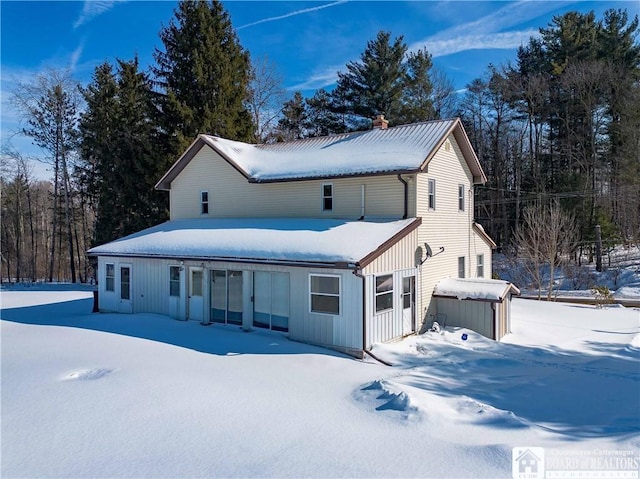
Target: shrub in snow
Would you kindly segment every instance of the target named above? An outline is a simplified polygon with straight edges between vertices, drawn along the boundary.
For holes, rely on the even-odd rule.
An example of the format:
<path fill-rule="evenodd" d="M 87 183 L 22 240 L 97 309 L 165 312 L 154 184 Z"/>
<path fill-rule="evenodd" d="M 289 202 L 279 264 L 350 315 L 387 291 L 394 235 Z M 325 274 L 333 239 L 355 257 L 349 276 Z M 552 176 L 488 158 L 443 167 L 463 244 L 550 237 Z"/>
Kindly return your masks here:
<path fill-rule="evenodd" d="M 596 308 L 602 308 L 614 303 L 613 302 L 613 295 L 607 286 L 601 286 L 595 285 L 597 286 L 593 286 L 591 290 L 595 297 L 596 303 Z"/>

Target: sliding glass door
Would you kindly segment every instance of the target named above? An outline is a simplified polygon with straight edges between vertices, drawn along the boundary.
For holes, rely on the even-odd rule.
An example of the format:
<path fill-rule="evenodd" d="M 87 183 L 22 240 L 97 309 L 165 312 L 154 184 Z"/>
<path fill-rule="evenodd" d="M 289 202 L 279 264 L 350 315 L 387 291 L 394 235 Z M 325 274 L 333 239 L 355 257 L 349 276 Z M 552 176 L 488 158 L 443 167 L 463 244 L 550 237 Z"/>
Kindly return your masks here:
<path fill-rule="evenodd" d="M 242 271 L 211 270 L 211 321 L 226 324 L 242 325 L 243 284 Z"/>
<path fill-rule="evenodd" d="M 289 309 L 289 273 L 265 272 L 258 271 L 254 273 L 254 314 L 253 325 L 257 327 L 270 329 L 280 331 L 288 331 Z"/>

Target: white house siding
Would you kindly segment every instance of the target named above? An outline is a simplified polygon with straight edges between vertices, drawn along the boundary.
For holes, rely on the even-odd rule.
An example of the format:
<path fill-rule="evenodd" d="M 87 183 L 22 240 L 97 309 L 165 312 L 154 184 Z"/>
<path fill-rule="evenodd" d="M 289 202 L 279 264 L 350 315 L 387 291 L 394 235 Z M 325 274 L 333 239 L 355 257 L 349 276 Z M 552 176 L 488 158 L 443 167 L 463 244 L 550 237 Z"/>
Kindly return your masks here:
<path fill-rule="evenodd" d="M 434 254 L 439 252 L 441 245 L 445 248 L 444 252 L 426 260 L 422 267 L 421 296 L 422 300 L 420 312 L 426 325 L 430 322 L 431 316 L 439 312 L 435 303 L 431 299 L 435 284 L 441 279 L 449 277 L 458 277 L 458 257 L 465 256 L 465 277 L 476 277 L 476 254 L 484 254 L 485 270 L 485 278 L 491 278 L 491 248 L 472 230 L 473 212 L 473 192 L 472 175 L 453 134 L 448 136 L 449 148 L 444 143 L 428 164 L 427 170 L 417 176 L 417 215 L 422 217 L 422 224 L 418 230 L 418 244 L 424 246 L 425 242 L 429 244 Z M 428 179 L 436 179 L 436 191 L 435 210 L 428 208 Z M 465 188 L 465 209 L 462 213 L 458 207 L 458 187 L 461 183 Z"/>
<path fill-rule="evenodd" d="M 192 267 L 202 267 L 204 290 L 203 317 L 206 323 L 209 319 L 211 270 L 243 271 L 243 328 L 252 329 L 253 309 L 253 272 L 260 271 L 285 273 L 289 275 L 289 328 L 288 335 L 291 339 L 330 347 L 351 353 L 362 350 L 362 279 L 354 275 L 352 270 L 296 267 L 228 262 L 214 262 L 195 260 L 175 260 L 152 258 L 99 257 L 99 304 L 101 312 L 120 312 L 119 285 L 119 266 L 123 264 L 131 265 L 131 279 L 132 313 L 148 312 L 171 316 L 169 289 L 169 265 L 182 266 L 181 281 L 181 302 L 176 319 L 186 319 L 187 303 L 187 271 Z M 335 316 L 310 312 L 309 277 L 311 273 L 340 276 L 340 314 Z M 105 272 L 107 263 L 114 263 L 116 272 L 114 292 L 106 292 Z"/>
<path fill-rule="evenodd" d="M 495 339 L 493 302 L 484 301 L 472 301 L 466 300 L 462 301 L 455 298 L 447 298 L 437 297 L 438 313 L 443 313 L 447 315 L 446 326 L 455 326 L 473 330 L 486 337 L 491 339 Z"/>
<path fill-rule="evenodd" d="M 174 180 L 171 185 L 170 198 L 171 219 L 200 218 L 200 191 L 209 191 L 209 217 L 318 217 L 357 218 L 362 215 L 362 185 L 365 185 L 365 217 L 401 218 L 404 211 L 404 186 L 395 175 L 349 178 L 258 184 L 249 183 L 247 179 L 209 147 L 204 146 Z M 332 183 L 334 193 L 333 212 L 322 212 L 321 189 L 323 183 Z M 410 181 L 409 205 L 415 205 L 415 189 Z M 409 216 L 415 215 L 415 208 L 410 208 Z"/>
<path fill-rule="evenodd" d="M 408 333 L 403 329 L 402 282 L 404 277 L 414 276 L 416 292 L 419 291 L 420 276 L 419 269 L 416 265 L 416 253 L 418 233 L 417 228 L 395 244 L 363 269 L 362 273 L 365 277 L 366 299 L 365 310 L 367 341 L 366 348 L 370 347 L 374 343 L 387 341 L 399 338 Z M 384 274 L 393 274 L 393 309 L 376 314 L 375 309 L 375 277 Z M 416 305 L 416 311 L 420 311 L 420 294 L 415 297 Z M 416 318 L 416 323 L 420 320 Z"/>

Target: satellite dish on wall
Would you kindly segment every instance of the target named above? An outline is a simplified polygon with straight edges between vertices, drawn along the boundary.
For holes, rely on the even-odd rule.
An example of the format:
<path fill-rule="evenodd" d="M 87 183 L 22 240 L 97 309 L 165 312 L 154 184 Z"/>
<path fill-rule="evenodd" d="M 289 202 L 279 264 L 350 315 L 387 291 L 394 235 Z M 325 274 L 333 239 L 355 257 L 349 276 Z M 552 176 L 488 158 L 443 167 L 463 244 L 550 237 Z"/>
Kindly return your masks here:
<path fill-rule="evenodd" d="M 428 258 L 434 255 L 433 254 L 431 247 L 425 241 L 424 246 L 425 244 L 426 253 L 426 257 Z"/>
<path fill-rule="evenodd" d="M 438 252 L 434 254 L 431 247 L 430 247 L 428 243 L 424 242 L 425 251 L 426 253 L 425 258 L 420 260 L 420 264 L 423 264 L 427 259 L 443 252 L 444 252 L 445 248 L 442 246 L 440 247 Z"/>

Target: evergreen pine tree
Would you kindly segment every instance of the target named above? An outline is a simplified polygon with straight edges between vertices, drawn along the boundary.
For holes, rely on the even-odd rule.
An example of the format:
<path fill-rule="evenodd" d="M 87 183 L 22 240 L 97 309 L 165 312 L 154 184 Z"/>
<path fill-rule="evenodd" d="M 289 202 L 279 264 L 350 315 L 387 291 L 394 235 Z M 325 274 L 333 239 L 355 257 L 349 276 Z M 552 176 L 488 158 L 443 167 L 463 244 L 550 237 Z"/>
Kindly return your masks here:
<path fill-rule="evenodd" d="M 375 39 L 368 42 L 359 62 L 350 62 L 346 65 L 347 73 L 339 72 L 337 86 L 334 92 L 334 97 L 344 99 L 347 113 L 371 119 L 378 114 L 384 114 L 392 119 L 400 113 L 401 103 L 407 68 L 404 59 L 408 47 L 404 42 L 402 36 L 395 38 L 391 43 L 391 36 L 389 32 L 380 31 Z"/>
<path fill-rule="evenodd" d="M 249 54 L 242 47 L 233 28 L 228 14 L 219 0 L 185 0 L 179 4 L 175 11 L 175 18 L 159 33 L 165 51 L 157 49 L 154 55 L 157 65 L 153 68 L 160 90 L 161 124 L 166 135 L 167 147 L 174 157 L 182 152 L 199 133 L 210 134 L 236 140 L 249 141 L 253 139 L 254 126 L 245 104 L 250 76 Z"/>

